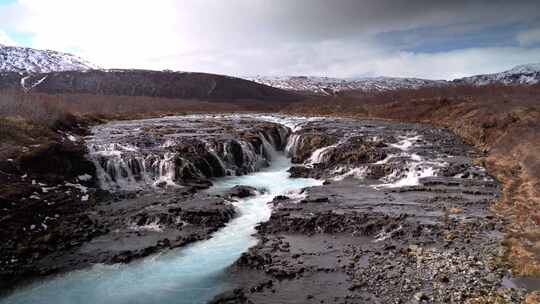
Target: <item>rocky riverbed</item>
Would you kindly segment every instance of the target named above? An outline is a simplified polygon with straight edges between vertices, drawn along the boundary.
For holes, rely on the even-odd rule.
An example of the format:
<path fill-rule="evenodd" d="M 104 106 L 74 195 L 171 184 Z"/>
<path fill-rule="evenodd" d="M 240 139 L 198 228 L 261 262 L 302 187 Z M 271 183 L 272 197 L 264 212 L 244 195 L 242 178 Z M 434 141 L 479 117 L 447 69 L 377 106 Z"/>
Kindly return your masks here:
<path fill-rule="evenodd" d="M 481 155 L 448 131 L 415 124 L 391 124 L 375 121 L 315 120 L 296 126 L 286 149 L 297 165 L 289 169 L 294 176 L 325 178 L 325 185 L 306 189 L 302 198 L 277 197 L 273 202 L 274 208 L 271 219 L 257 228 L 259 244 L 243 255 L 229 271 L 238 288 L 215 299 L 215 303 L 467 303 L 492 303 L 496 301 L 518 303 L 523 299 L 524 289 L 509 289 L 508 273 L 500 261 L 504 253 L 501 246 L 503 222 L 490 214 L 488 207 L 497 197 L 500 185 L 472 160 Z"/>
<path fill-rule="evenodd" d="M 270 150 L 283 150 L 290 130 L 278 124 L 252 119 L 196 116 L 119 122 L 96 126 L 89 132 L 78 135 L 65 134 L 61 142 L 37 148 L 16 159 L 10 159 L 2 163 L 4 190 L 0 196 L 3 208 L 0 215 L 2 245 L 0 255 L 0 290 L 5 292 L 17 284 L 45 276 L 83 268 L 98 263 L 124 263 L 158 252 L 206 239 L 236 216 L 236 210 L 231 203 L 239 196 L 246 196 L 246 189 L 232 189 L 230 193 L 212 194 L 202 191 L 212 186 L 212 179 L 234 175 L 243 175 L 268 167 L 270 160 Z"/>
<path fill-rule="evenodd" d="M 215 298 L 214 303 L 461 303 L 521 302 L 526 288 L 536 284 L 516 285 L 502 262 L 503 221 L 490 213 L 488 207 L 499 195 L 499 184 L 474 160 L 483 156 L 448 131 L 425 125 L 352 120 L 251 115 L 188 116 L 115 122 L 93 127 L 87 134 L 65 134 L 62 142 L 0 163 L 5 190 L 0 196 L 3 207 L 0 220 L 3 226 L 0 259 L 0 285 L 3 292 L 21 283 L 101 263 L 123 263 L 210 238 L 239 215 L 234 203 L 269 191 L 263 185 L 274 181 L 257 180 L 258 189 L 235 184 L 218 192 L 207 191 L 217 180 L 233 176 L 248 176 L 269 166 L 276 158 L 275 151 L 284 151 L 294 163 L 289 170 L 291 182 L 299 178 L 316 178 L 325 184 L 307 188 L 298 193 L 267 197 L 272 207 L 271 219 L 257 226 L 258 243 L 227 269 L 228 291 Z"/>

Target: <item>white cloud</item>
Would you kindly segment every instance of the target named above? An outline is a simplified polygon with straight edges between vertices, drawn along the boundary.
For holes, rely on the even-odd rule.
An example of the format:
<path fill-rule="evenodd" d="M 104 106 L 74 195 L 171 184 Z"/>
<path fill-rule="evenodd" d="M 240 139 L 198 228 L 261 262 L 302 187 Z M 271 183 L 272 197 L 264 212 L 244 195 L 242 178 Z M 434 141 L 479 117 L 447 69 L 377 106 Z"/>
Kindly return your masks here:
<path fill-rule="evenodd" d="M 540 60 L 538 48 L 481 48 L 431 54 L 402 52 L 373 40 L 375 34 L 387 31 L 425 27 L 443 26 L 454 23 L 479 29 L 498 20 L 514 21 L 528 18 L 536 12 L 525 5 L 520 6 L 505 4 L 472 4 L 468 1 L 438 2 L 417 0 L 398 5 L 390 1 L 370 1 L 342 0 L 338 2 L 307 0 L 287 1 L 243 0 L 158 0 L 152 1 L 130 0 L 95 0 L 91 1 L 65 0 L 20 0 L 8 6 L 0 6 L 0 18 L 3 28 L 24 33 L 30 37 L 32 47 L 72 52 L 103 67 L 166 69 L 210 72 L 237 75 L 264 74 L 268 75 L 299 74 L 338 76 L 343 77 L 369 75 L 409 76 L 445 79 L 479 73 L 498 71 L 519 64 Z"/>
<path fill-rule="evenodd" d="M 10 37 L 9 36 L 6 32 L 0 29 L 0 44 L 4 45 L 13 46 L 17 45 L 17 43 Z"/>
<path fill-rule="evenodd" d="M 451 51 L 447 52 L 429 53 L 413 53 L 403 52 L 374 60 L 369 64 L 374 74 L 381 75 L 415 77 L 437 79 L 445 79 L 449 80 L 466 76 L 478 74 L 484 74 L 500 72 L 521 64 L 538 62 L 540 59 L 540 48 L 532 48 L 532 49 L 513 47 L 503 47 L 499 48 L 474 48 Z"/>
<path fill-rule="evenodd" d="M 516 38 L 520 44 L 526 46 L 534 44 L 540 42 L 540 28 L 535 28 L 537 29 L 532 29 L 518 33 L 517 37 Z"/>
<path fill-rule="evenodd" d="M 520 64 L 531 63 L 540 61 L 540 48 L 503 47 L 499 48 L 472 48 L 445 52 L 429 53 L 418 53 L 394 51 L 372 43 L 367 43 L 363 45 L 354 45 L 337 43 L 318 44 L 311 47 L 301 46 L 294 47 L 286 52 L 290 57 L 278 55 L 284 50 L 275 50 L 276 54 L 268 52 L 268 61 L 262 65 L 257 59 L 243 54 L 238 54 L 238 60 L 243 58 L 248 66 L 252 67 L 256 74 L 291 75 L 323 75 L 340 77 L 387 76 L 429 78 L 427 79 L 445 79 L 449 80 L 466 76 L 504 71 Z"/>
<path fill-rule="evenodd" d="M 29 33 L 32 38 L 32 47 L 74 52 L 100 65 L 113 67 L 133 65 L 137 67 L 148 65 L 149 59 L 157 55 L 163 56 L 172 50 L 178 49 L 176 44 L 180 41 L 175 27 L 176 11 L 174 1 L 153 1 L 152 3 L 145 1 L 107 1 L 103 0 L 85 1 L 58 0 L 53 1 L 19 0 L 17 8 L 19 14 L 23 16 L 15 25 L 18 31 Z M 161 2 L 161 6 L 155 3 Z"/>

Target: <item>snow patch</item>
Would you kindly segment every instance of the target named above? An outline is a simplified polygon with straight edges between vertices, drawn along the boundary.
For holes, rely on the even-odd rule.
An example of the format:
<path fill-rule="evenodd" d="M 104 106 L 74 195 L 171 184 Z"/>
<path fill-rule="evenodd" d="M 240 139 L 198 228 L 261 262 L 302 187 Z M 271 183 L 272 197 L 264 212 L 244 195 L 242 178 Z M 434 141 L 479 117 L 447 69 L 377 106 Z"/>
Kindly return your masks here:
<path fill-rule="evenodd" d="M 3 58 L 0 62 L 0 72 L 35 73 L 46 73 L 64 71 L 84 71 L 92 69 L 99 69 L 99 67 L 85 60 L 70 54 L 47 50 L 41 50 L 23 47 L 8 46 L 0 45 L 0 58 Z M 26 76 L 21 79 L 20 83 L 22 88 L 28 90 L 44 81 L 46 76 L 41 78 L 29 87 L 28 81 L 31 76 Z"/>
<path fill-rule="evenodd" d="M 455 80 L 455 82 L 464 83 L 480 86 L 498 83 L 509 85 L 532 85 L 540 83 L 540 63 L 534 63 L 532 64 L 519 65 L 509 70 L 498 73 L 478 75 L 463 78 Z"/>
<path fill-rule="evenodd" d="M 312 92 L 324 95 L 331 95 L 337 92 L 349 90 L 379 91 L 386 91 L 400 89 L 413 89 L 430 86 L 443 86 L 447 85 L 447 81 L 437 80 L 431 80 L 412 78 L 378 77 L 349 79 L 308 76 L 279 76 L 275 77 L 263 76 L 245 77 L 244 78 L 255 82 L 274 87 L 287 90 L 302 91 Z"/>

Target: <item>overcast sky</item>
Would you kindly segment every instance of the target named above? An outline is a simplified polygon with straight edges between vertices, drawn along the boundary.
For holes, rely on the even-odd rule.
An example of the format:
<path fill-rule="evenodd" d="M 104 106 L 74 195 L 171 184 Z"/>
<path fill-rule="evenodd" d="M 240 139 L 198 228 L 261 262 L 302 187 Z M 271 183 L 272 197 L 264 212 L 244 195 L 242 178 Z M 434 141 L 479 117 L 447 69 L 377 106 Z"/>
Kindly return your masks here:
<path fill-rule="evenodd" d="M 315 75 L 341 77 L 394 76 L 448 79 L 476 74 L 502 71 L 519 64 L 540 62 L 540 1 L 499 0 L 479 1 L 393 0 L 188 0 L 85 0 L 0 0 L 0 43 L 57 50 L 73 53 L 105 68 L 137 68 L 211 72 L 234 75 Z"/>

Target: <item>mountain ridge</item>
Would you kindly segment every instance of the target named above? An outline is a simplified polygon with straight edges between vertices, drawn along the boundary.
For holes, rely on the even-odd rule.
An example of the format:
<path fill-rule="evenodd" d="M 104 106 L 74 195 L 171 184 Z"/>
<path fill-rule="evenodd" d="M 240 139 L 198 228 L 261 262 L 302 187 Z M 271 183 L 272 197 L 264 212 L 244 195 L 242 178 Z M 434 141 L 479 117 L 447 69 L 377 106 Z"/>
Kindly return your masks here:
<path fill-rule="evenodd" d="M 218 78 L 227 79 L 219 82 L 221 84 L 228 83 L 233 87 L 229 90 L 223 89 L 219 98 L 229 98 L 233 96 L 268 98 L 276 93 L 280 98 L 286 95 L 275 91 L 266 96 L 270 90 L 246 83 L 239 85 L 240 81 L 247 81 L 281 90 L 320 95 L 333 95 L 343 91 L 382 92 L 403 89 L 416 89 L 426 87 L 441 87 L 455 85 L 470 85 L 479 86 L 493 84 L 516 85 L 530 85 L 540 83 L 540 63 L 524 64 L 499 73 L 477 75 L 455 79 L 450 81 L 400 77 L 388 77 L 338 78 L 314 76 L 267 76 L 237 77 L 206 73 L 140 70 L 132 69 L 103 69 L 86 60 L 71 54 L 49 50 L 40 50 L 26 47 L 8 46 L 0 44 L 0 88 L 51 93 L 72 92 L 79 93 L 100 94 L 104 92 L 115 95 L 119 93 L 131 95 L 139 93 L 149 96 L 192 98 L 212 98 L 212 87 Z M 164 81 L 182 80 L 172 86 L 166 83 L 159 84 L 160 79 Z M 106 79 L 110 80 L 112 84 L 105 84 Z M 85 88 L 82 82 L 90 86 Z M 122 79 L 129 83 L 122 83 Z M 113 84 L 118 87 L 112 89 Z M 182 84 L 187 87 L 181 89 Z M 189 76 L 195 79 L 188 80 Z M 54 88 L 53 83 L 59 87 Z M 208 94 L 203 91 L 210 90 Z"/>
<path fill-rule="evenodd" d="M 243 78 L 256 82 L 283 89 L 329 95 L 342 91 L 357 90 L 361 90 L 371 92 L 377 92 L 401 89 L 415 89 L 423 87 L 436 87 L 447 86 L 457 84 L 466 84 L 478 86 L 493 84 L 516 85 L 530 85 L 540 83 L 540 63 L 530 63 L 516 66 L 508 70 L 502 72 L 489 74 L 482 74 L 450 80 L 435 80 L 418 78 L 394 77 L 389 77 L 381 76 L 375 77 L 351 78 L 337 78 L 313 76 L 248 76 Z"/>

